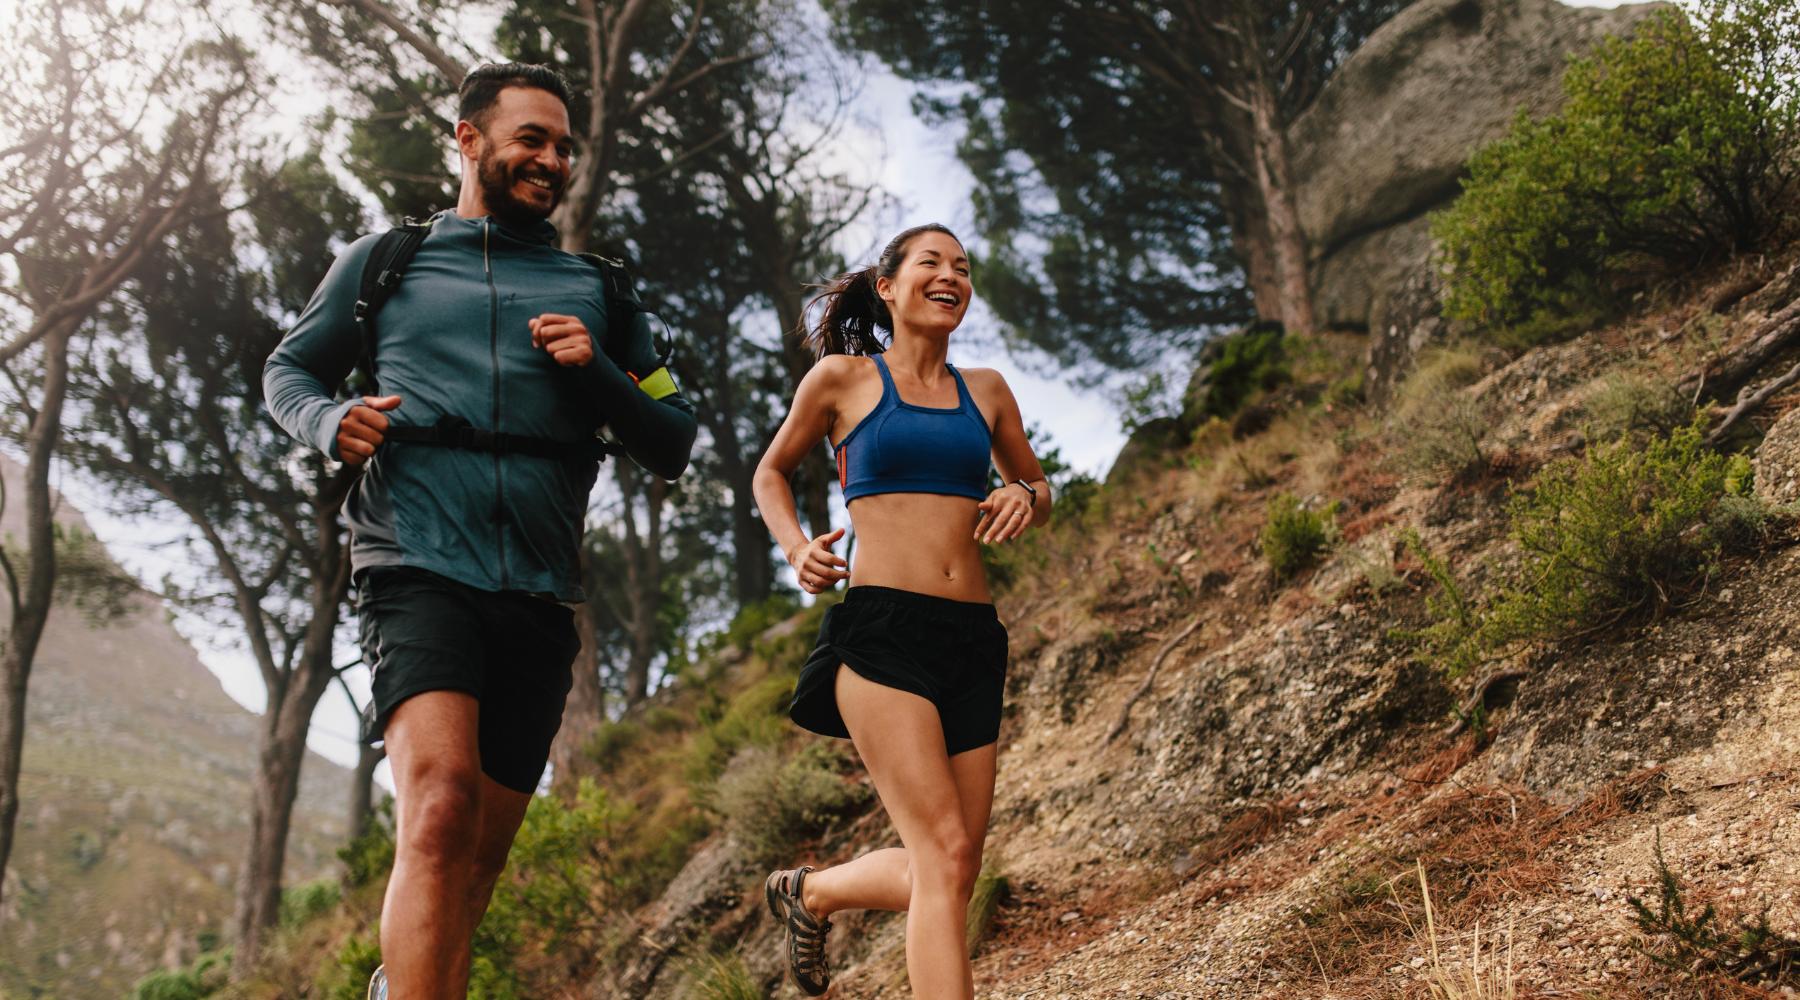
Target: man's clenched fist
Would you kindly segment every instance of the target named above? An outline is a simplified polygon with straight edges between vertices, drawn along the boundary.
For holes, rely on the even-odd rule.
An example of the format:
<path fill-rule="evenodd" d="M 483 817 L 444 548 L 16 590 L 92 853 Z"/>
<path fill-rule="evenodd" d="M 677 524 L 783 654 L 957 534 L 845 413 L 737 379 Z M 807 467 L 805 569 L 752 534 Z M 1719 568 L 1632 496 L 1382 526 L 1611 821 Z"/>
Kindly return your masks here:
<path fill-rule="evenodd" d="M 393 410 L 401 404 L 401 396 L 364 397 L 362 403 L 352 407 L 340 422 L 336 438 L 337 449 L 343 462 L 352 465 L 359 465 L 366 461 L 383 441 L 389 422 L 383 411 Z"/>
<path fill-rule="evenodd" d="M 580 318 L 567 315 L 546 313 L 528 321 L 533 345 L 547 351 L 559 365 L 573 367 L 584 366 L 593 359 L 592 338 Z"/>

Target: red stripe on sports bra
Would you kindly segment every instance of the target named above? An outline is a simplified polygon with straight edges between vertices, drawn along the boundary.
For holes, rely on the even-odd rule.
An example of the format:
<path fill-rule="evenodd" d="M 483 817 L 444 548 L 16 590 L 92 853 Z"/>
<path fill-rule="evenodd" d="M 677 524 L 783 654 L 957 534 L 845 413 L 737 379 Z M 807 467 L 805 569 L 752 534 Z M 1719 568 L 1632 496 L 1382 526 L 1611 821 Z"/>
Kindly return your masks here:
<path fill-rule="evenodd" d="M 840 489 L 844 488 L 847 484 L 847 447 L 839 449 L 836 456 L 839 476 Z"/>

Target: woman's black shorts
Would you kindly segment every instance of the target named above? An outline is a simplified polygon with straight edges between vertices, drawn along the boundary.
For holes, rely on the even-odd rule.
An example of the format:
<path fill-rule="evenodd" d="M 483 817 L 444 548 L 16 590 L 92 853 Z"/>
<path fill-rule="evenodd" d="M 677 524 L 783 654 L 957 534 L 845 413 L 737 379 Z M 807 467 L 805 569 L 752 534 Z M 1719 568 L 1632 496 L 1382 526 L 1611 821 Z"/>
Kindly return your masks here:
<path fill-rule="evenodd" d="M 939 712 L 949 756 L 997 742 L 1008 653 L 1008 637 L 991 604 L 964 602 L 884 587 L 856 586 L 848 590 L 842 603 L 827 609 L 815 648 L 802 669 L 789 715 L 797 724 L 816 733 L 843 738 L 849 735 L 836 703 L 834 686 L 838 665 L 845 664 L 861 676 L 882 685 L 916 694 L 932 702 Z"/>
<path fill-rule="evenodd" d="M 370 744 L 380 740 L 391 713 L 407 698 L 432 690 L 453 690 L 467 693 L 479 700 L 478 745 L 482 771 L 504 787 L 528 793 L 537 789 L 572 686 L 572 665 L 580 644 L 571 608 L 519 591 L 487 592 L 417 567 L 375 566 L 357 573 L 357 608 L 364 661 L 372 671 L 372 702 L 365 714 L 363 737 Z"/>

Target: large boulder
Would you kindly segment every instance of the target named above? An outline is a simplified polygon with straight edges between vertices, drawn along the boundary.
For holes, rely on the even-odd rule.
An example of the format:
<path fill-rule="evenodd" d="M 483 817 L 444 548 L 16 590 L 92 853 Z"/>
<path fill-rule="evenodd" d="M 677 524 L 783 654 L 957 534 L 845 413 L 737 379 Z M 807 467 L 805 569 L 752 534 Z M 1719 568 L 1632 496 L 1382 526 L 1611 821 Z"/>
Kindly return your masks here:
<path fill-rule="evenodd" d="M 1431 251 L 1422 216 L 1454 199 L 1467 161 L 1475 149 L 1503 134 L 1521 108 L 1536 117 L 1556 111 L 1562 100 L 1561 77 L 1570 56 L 1591 51 L 1606 35 L 1625 34 L 1664 4 L 1639 4 L 1610 9 L 1569 7 L 1553 0 L 1418 0 L 1379 29 L 1339 68 L 1311 108 L 1293 123 L 1289 133 L 1300 220 L 1310 244 L 1321 320 L 1333 325 L 1367 327 L 1384 292 L 1426 265 Z"/>

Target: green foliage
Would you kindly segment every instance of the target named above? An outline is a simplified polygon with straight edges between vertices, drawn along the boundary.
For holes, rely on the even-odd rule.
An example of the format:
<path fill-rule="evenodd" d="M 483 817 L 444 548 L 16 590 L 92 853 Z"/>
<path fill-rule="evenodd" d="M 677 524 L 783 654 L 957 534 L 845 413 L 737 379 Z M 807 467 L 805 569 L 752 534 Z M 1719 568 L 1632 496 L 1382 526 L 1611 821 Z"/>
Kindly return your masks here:
<path fill-rule="evenodd" d="M 1567 460 L 1546 469 L 1533 489 L 1514 498 L 1509 511 L 1511 534 L 1525 556 L 1514 585 L 1493 605 L 1491 626 L 1497 639 L 1571 634 L 1636 615 L 1657 614 L 1712 573 L 1719 545 L 1703 528 L 1725 491 L 1726 458 L 1706 449 L 1698 425 L 1638 446 L 1625 442 L 1590 450 L 1583 458 Z"/>
<path fill-rule="evenodd" d="M 1152 369 L 1137 376 L 1125 384 L 1119 391 L 1118 406 L 1123 433 L 1129 437 L 1148 424 L 1173 418 L 1176 414 L 1176 391 L 1169 373 L 1162 369 Z"/>
<path fill-rule="evenodd" d="M 1283 330 L 1279 326 L 1259 325 L 1244 332 L 1223 338 L 1217 353 L 1211 360 L 1206 381 L 1207 388 L 1204 399 L 1200 401 L 1200 415 L 1230 419 L 1256 392 L 1268 390 L 1291 380 L 1292 374 L 1285 351 Z"/>
<path fill-rule="evenodd" d="M 1266 521 L 1259 536 L 1260 550 L 1278 579 L 1287 579 L 1299 570 L 1309 565 L 1332 544 L 1336 536 L 1335 515 L 1340 505 L 1335 501 L 1316 511 L 1306 510 L 1295 496 L 1283 493 L 1270 500 Z"/>
<path fill-rule="evenodd" d="M 357 888 L 369 885 L 386 878 L 392 867 L 395 855 L 393 800 L 389 797 L 376 805 L 366 828 L 338 851 L 338 857 L 345 867 L 343 880 L 346 888 Z"/>
<path fill-rule="evenodd" d="M 106 841 L 103 835 L 87 829 L 78 829 L 71 834 L 69 840 L 69 854 L 79 870 L 84 871 L 90 870 L 104 858 L 106 845 Z"/>
<path fill-rule="evenodd" d="M 1011 883 L 1007 875 L 993 866 L 984 866 L 978 877 L 972 893 L 968 911 L 966 930 L 966 947 L 972 958 L 981 944 L 991 933 L 995 919 L 1001 907 L 1011 895 Z"/>
<path fill-rule="evenodd" d="M 602 773 L 610 772 L 641 742 L 644 727 L 631 719 L 603 722 L 594 732 L 583 748 L 584 753 L 598 765 Z"/>
<path fill-rule="evenodd" d="M 1512 327 L 1511 339 L 1529 343 L 1559 334 L 1559 321 L 1606 302 L 1621 278 L 1647 266 L 1678 266 L 1761 247 L 1778 231 L 1793 192 L 1797 169 L 1791 155 L 1800 141 L 1800 9 L 1782 0 L 1701 0 L 1692 23 L 1674 11 L 1657 14 L 1627 40 L 1609 38 L 1593 56 L 1572 62 L 1563 81 L 1568 100 L 1561 113 L 1538 122 L 1521 113 L 1509 134 L 1474 155 L 1462 196 L 1432 223 L 1450 267 L 1445 312 L 1454 318 L 1493 327 Z"/>
<path fill-rule="evenodd" d="M 1438 589 L 1425 600 L 1431 623 L 1421 630 L 1398 632 L 1395 637 L 1405 641 L 1418 642 L 1442 656 L 1447 674 L 1458 676 L 1479 653 L 1476 638 L 1480 625 L 1478 610 L 1465 595 L 1445 561 L 1430 549 L 1416 529 L 1409 528 L 1402 534 L 1402 544 L 1418 558 Z"/>
<path fill-rule="evenodd" d="M 1140 18 L 1136 7 L 1029 0 L 830 0 L 825 6 L 851 44 L 873 53 L 901 77 L 925 84 L 919 102 L 926 114 L 962 136 L 956 151 L 974 177 L 974 223 L 989 248 L 977 263 L 977 283 L 1008 339 L 1044 350 L 1079 378 L 1103 379 L 1117 370 L 1156 367 L 1172 356 L 1189 358 L 1209 334 L 1245 322 L 1252 314 L 1238 255 L 1248 233 L 1231 233 L 1228 221 L 1246 210 L 1227 150 L 1245 148 L 1247 116 L 1212 114 L 1193 95 L 1213 87 L 1233 88 L 1251 68 L 1238 53 L 1267 53 L 1283 126 L 1310 103 L 1341 60 L 1404 4 L 1397 0 L 1360 0 L 1314 9 L 1276 3 L 1252 23 L 1267 36 L 1220 48 L 1212 8 L 1202 4 L 1160 5 Z M 1157 69 L 1156 52 L 1180 53 L 1174 77 Z"/>
<path fill-rule="evenodd" d="M 1467 347 L 1455 346 L 1427 352 L 1395 393 L 1387 423 L 1388 436 L 1393 445 L 1392 460 L 1404 473 L 1438 482 L 1453 482 L 1487 466 L 1487 457 L 1480 443 L 1491 426 L 1491 408 L 1485 401 L 1464 389 L 1482 375 L 1479 356 Z"/>
<path fill-rule="evenodd" d="M 870 799 L 868 786 L 844 780 L 848 761 L 842 751 L 830 744 L 810 742 L 798 753 L 785 758 L 772 747 L 750 746 L 737 754 L 706 796 L 707 804 L 718 813 L 750 857 L 761 863 L 774 863 L 790 856 L 798 843 L 818 834 L 833 819 L 857 809 Z"/>
<path fill-rule="evenodd" d="M 774 594 L 762 601 L 744 606 L 734 616 L 725 631 L 714 640 L 714 649 L 730 648 L 749 653 L 754 639 L 771 627 L 788 619 L 801 610 L 801 606 L 795 594 Z"/>
<path fill-rule="evenodd" d="M 1668 435 L 1692 422 L 1695 411 L 1692 400 L 1666 380 L 1645 374 L 1625 372 L 1608 375 L 1585 406 L 1590 420 L 1590 436 L 1599 441 L 1607 441 L 1622 437 L 1640 437 L 1644 435 Z"/>
<path fill-rule="evenodd" d="M 280 925 L 285 928 L 295 928 L 325 914 L 337 905 L 341 897 L 340 880 L 330 877 L 288 887 L 283 890 L 280 905 Z"/>
<path fill-rule="evenodd" d="M 1510 534 L 1521 554 L 1479 608 L 1461 594 L 1447 570 L 1414 538 L 1410 542 L 1440 586 L 1439 594 L 1427 603 L 1434 624 L 1410 636 L 1421 641 L 1452 675 L 1515 643 L 1584 635 L 1627 620 L 1655 616 L 1713 576 L 1720 553 L 1761 522 L 1761 511 L 1746 512 L 1727 489 L 1728 458 L 1705 449 L 1698 424 L 1640 443 L 1624 440 L 1590 449 L 1586 455 L 1549 466 L 1532 489 L 1515 496 L 1509 507 Z"/>
<path fill-rule="evenodd" d="M 794 690 L 794 675 L 783 672 L 771 675 L 745 689 L 729 702 L 716 701 L 701 708 L 702 727 L 690 740 L 683 767 L 683 775 L 691 786 L 701 789 L 714 781 L 737 752 L 748 746 L 768 747 L 777 744 L 787 732 L 786 710 Z"/>
<path fill-rule="evenodd" d="M 215 995 L 227 985 L 232 952 L 228 951 L 203 953 L 185 970 L 160 970 L 140 979 L 133 989 L 132 1000 L 204 1000 Z"/>
<path fill-rule="evenodd" d="M 321 990 L 325 1000 L 366 1000 L 369 980 L 381 963 L 378 932 L 372 928 L 367 934 L 354 934 L 345 940 L 331 960 L 331 966 Z"/>
<path fill-rule="evenodd" d="M 1766 910 L 1754 921 L 1739 917 L 1730 928 L 1710 902 L 1697 915 L 1690 915 L 1683 886 L 1665 860 L 1659 828 L 1656 833 L 1655 860 L 1658 894 L 1655 909 L 1636 896 L 1626 898 L 1639 929 L 1647 936 L 1634 943 L 1634 948 L 1656 964 L 1687 976 L 1718 975 L 1742 982 L 1769 987 L 1800 986 L 1800 941 L 1773 931 Z"/>
<path fill-rule="evenodd" d="M 733 952 L 721 953 L 708 953 L 697 958 L 689 965 L 688 974 L 693 982 L 692 992 L 687 995 L 699 1000 L 766 1000 L 767 995 L 752 977 L 742 958 Z"/>

